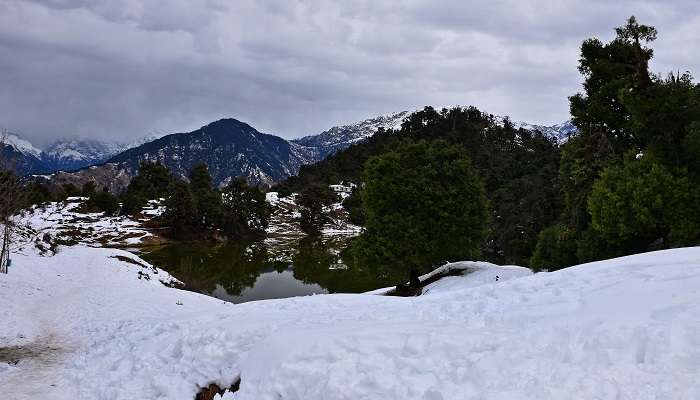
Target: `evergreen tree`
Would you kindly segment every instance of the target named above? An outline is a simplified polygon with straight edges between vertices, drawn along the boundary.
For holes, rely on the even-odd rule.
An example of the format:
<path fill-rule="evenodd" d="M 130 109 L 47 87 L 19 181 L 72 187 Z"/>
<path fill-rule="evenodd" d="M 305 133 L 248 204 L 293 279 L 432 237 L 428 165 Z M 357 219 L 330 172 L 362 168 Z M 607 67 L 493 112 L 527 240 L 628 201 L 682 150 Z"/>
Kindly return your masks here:
<path fill-rule="evenodd" d="M 232 180 L 222 191 L 222 201 L 223 211 L 222 224 L 221 228 L 227 235 L 235 237 L 244 237 L 252 234 L 257 235 L 263 234 L 268 224 L 269 217 L 271 211 L 265 199 L 265 195 L 258 187 L 250 187 L 244 178 L 239 177 Z"/>
<path fill-rule="evenodd" d="M 114 215 L 118 212 L 120 207 L 119 200 L 113 195 L 109 191 L 106 187 L 105 187 L 100 190 L 95 190 L 93 189 L 87 202 L 88 207 L 96 209 L 103 212 L 107 215 Z"/>
<path fill-rule="evenodd" d="M 86 197 L 90 197 L 94 195 L 97 189 L 96 187 L 96 183 L 93 181 L 89 181 L 85 183 L 84 183 L 82 187 L 82 196 Z"/>
<path fill-rule="evenodd" d="M 122 212 L 126 214 L 134 214 L 140 212 L 149 199 L 150 200 L 168 197 L 169 190 L 173 180 L 172 176 L 165 166 L 158 162 L 153 163 L 144 161 L 140 165 L 138 173 L 131 181 L 126 191 L 122 196 L 123 207 Z"/>
<path fill-rule="evenodd" d="M 59 198 L 65 199 L 69 197 L 74 197 L 79 196 L 81 195 L 81 191 L 75 184 L 71 183 L 64 183 L 61 187 L 61 193 L 59 196 Z"/>
<path fill-rule="evenodd" d="M 532 257 L 530 261 L 530 267 L 538 271 L 545 270 L 551 271 L 576 264 L 577 259 L 576 252 L 576 233 L 564 224 L 558 224 L 545 229 L 541 232 Z"/>
<path fill-rule="evenodd" d="M 191 238 L 198 234 L 202 230 L 201 219 L 198 214 L 197 205 L 189 185 L 185 182 L 177 181 L 171 185 L 171 192 L 165 202 L 165 211 L 162 216 L 162 220 L 170 229 L 172 235 L 177 238 Z"/>
<path fill-rule="evenodd" d="M 352 191 L 350 196 L 346 197 L 342 202 L 342 206 L 348 213 L 350 222 L 356 225 L 363 226 L 366 222 L 366 218 L 362 204 L 360 191 L 359 187 L 355 187 Z"/>
<path fill-rule="evenodd" d="M 581 47 L 581 57 L 578 70 L 584 75 L 584 92 L 570 97 L 570 107 L 574 122 L 582 135 L 604 134 L 609 140 L 617 154 L 621 154 L 630 148 L 641 145 L 639 138 L 635 137 L 630 125 L 630 113 L 622 98 L 645 90 L 652 82 L 648 69 L 648 63 L 653 55 L 653 50 L 642 45 L 656 39 L 656 30 L 652 27 L 638 24 L 634 17 L 630 17 L 625 26 L 616 29 L 616 39 L 606 44 L 595 38 L 584 41 Z"/>
<path fill-rule="evenodd" d="M 222 213 L 222 203 L 221 194 L 213 187 L 212 180 L 206 164 L 199 164 L 193 168 L 190 177 L 190 189 L 195 202 L 195 206 L 199 217 L 201 226 L 208 228 L 216 227 L 221 223 Z"/>
<path fill-rule="evenodd" d="M 526 263 L 530 257 L 540 231 L 556 222 L 562 207 L 562 202 L 557 173 L 559 166 L 559 150 L 555 141 L 541 133 L 517 129 L 507 119 L 503 122 L 473 107 L 436 110 L 430 106 L 409 116 L 402 125 L 401 131 L 380 131 L 375 135 L 331 156 L 316 164 L 302 167 L 298 177 L 290 178 L 276 187 L 282 193 L 301 192 L 308 186 L 336 184 L 342 181 L 362 185 L 362 169 L 369 158 L 391 151 L 403 140 L 443 140 L 461 147 L 472 159 L 473 165 L 484 182 L 487 196 L 493 207 L 489 236 L 485 242 L 483 257 L 497 263 Z M 352 196 L 343 203 L 350 215 L 353 223 L 363 224 L 363 217 L 359 207 L 360 201 L 357 196 Z M 582 206 L 585 214 L 585 197 Z"/>
<path fill-rule="evenodd" d="M 328 205 L 338 200 L 338 196 L 331 188 L 326 185 L 313 185 L 304 189 L 299 195 L 297 202 L 301 209 L 300 226 L 303 231 L 310 235 L 319 235 L 327 218 L 323 215 L 323 207 Z"/>
<path fill-rule="evenodd" d="M 41 205 L 49 202 L 54 200 L 53 196 L 47 185 L 34 181 L 32 181 L 27 184 L 26 189 L 26 206 L 28 207 L 32 205 Z"/>
<path fill-rule="evenodd" d="M 639 160 L 628 156 L 623 165 L 610 167 L 604 171 L 600 179 L 594 185 L 588 204 L 592 219 L 592 225 L 608 242 L 621 247 L 627 252 L 647 251 L 653 243 L 661 247 L 696 243 L 700 236 L 700 191 L 682 171 L 673 172 L 661 165 L 645 158 Z"/>
<path fill-rule="evenodd" d="M 352 243 L 352 253 L 360 264 L 373 269 L 382 277 L 393 276 L 397 279 L 405 280 L 444 262 L 476 258 L 486 234 L 489 216 L 483 184 L 471 166 L 470 159 L 461 148 L 438 141 L 421 141 L 416 143 L 406 143 L 387 153 L 369 160 L 365 167 L 362 201 L 367 217 L 366 231 Z"/>

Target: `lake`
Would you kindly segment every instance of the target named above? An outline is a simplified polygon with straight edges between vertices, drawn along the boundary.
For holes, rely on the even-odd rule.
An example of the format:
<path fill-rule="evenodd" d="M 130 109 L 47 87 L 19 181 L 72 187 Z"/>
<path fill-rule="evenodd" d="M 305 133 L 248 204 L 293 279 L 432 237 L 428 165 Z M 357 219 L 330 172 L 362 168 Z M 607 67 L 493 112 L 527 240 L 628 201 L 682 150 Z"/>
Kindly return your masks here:
<path fill-rule="evenodd" d="M 210 295 L 223 300 L 235 303 L 257 300 L 330 293 L 354 293 L 363 292 L 386 286 L 372 275 L 349 267 L 339 254 L 346 248 L 350 238 L 341 236 L 337 237 L 282 239 L 258 241 L 243 241 L 212 245 L 179 243 L 141 250 L 140 256 L 152 264 L 167 271 L 184 283 L 187 289 Z"/>

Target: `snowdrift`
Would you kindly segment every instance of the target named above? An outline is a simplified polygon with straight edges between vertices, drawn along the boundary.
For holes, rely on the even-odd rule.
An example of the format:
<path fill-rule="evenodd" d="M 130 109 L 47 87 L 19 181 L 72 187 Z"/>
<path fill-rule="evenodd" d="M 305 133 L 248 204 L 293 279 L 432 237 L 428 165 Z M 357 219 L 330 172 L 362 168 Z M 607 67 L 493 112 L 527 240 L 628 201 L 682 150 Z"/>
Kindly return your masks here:
<path fill-rule="evenodd" d="M 0 394 L 9 399 L 193 399 L 199 388 L 214 382 L 225 388 L 240 377 L 240 390 L 224 398 L 234 399 L 699 399 L 700 391 L 700 248 L 667 250 L 582 265 L 552 273 L 532 274 L 518 267 L 498 267 L 483 263 L 466 263 L 473 273 L 441 280 L 426 288 L 425 295 L 411 298 L 336 294 L 254 302 L 236 305 L 161 285 L 167 276 L 131 254 L 116 250 L 70 247 L 53 257 L 17 256 L 10 275 L 0 277 L 0 348 Z"/>

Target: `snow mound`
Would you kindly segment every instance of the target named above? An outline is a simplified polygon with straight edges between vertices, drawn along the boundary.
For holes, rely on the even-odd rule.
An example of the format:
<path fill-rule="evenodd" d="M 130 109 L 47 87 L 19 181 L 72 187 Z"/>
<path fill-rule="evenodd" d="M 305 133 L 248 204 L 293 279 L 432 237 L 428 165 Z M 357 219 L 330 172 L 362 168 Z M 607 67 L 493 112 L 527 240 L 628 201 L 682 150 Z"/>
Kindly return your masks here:
<path fill-rule="evenodd" d="M 437 275 L 444 274 L 448 274 L 455 271 L 461 271 L 462 275 L 458 276 L 446 276 L 433 283 L 426 285 L 423 289 L 422 295 L 426 295 L 464 289 L 489 284 L 495 284 L 512 279 L 519 278 L 532 275 L 533 273 L 530 269 L 518 266 L 499 266 L 491 263 L 483 262 L 459 262 L 447 264 L 419 278 L 423 281 Z"/>

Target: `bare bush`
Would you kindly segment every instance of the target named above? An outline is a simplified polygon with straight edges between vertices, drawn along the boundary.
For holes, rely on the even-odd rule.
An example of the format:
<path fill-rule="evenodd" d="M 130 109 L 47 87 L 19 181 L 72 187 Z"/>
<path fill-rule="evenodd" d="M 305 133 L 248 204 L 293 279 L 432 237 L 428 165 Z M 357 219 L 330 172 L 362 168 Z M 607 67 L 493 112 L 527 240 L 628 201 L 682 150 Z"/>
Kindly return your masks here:
<path fill-rule="evenodd" d="M 23 207 L 26 203 L 25 201 L 26 193 L 20 178 L 14 173 L 14 160 L 6 156 L 9 154 L 7 140 L 7 136 L 4 132 L 0 137 L 0 273 L 8 273 L 9 255 L 12 244 L 13 232 L 16 222 L 14 217 Z"/>

